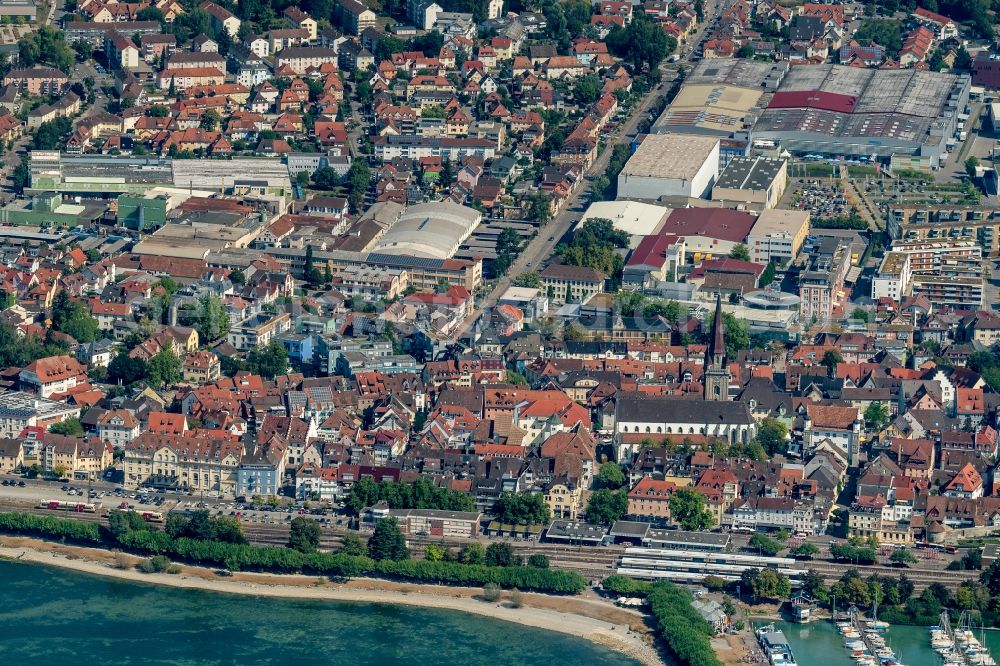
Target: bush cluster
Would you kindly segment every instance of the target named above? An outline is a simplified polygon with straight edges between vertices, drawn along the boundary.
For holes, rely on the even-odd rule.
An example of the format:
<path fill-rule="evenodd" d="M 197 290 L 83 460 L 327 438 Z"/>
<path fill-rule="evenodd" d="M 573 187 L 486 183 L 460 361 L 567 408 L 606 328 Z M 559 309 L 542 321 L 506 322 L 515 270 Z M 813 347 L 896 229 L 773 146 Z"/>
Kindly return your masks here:
<path fill-rule="evenodd" d="M 657 581 L 647 597 L 653 614 L 657 621 L 658 630 L 662 639 L 679 662 L 691 666 L 722 666 L 710 643 L 712 632 L 711 627 L 692 606 L 693 599 L 689 592 L 667 581 Z"/>

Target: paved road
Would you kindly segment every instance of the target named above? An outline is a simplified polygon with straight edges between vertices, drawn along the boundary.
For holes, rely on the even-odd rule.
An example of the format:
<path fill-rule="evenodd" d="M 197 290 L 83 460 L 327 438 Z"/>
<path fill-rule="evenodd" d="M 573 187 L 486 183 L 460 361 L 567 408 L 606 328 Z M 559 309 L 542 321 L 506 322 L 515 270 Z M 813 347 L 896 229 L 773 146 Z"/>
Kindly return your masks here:
<path fill-rule="evenodd" d="M 667 92 L 670 82 L 666 80 L 650 91 L 634 109 L 628 119 L 613 133 L 606 136 L 606 148 L 585 173 L 581 185 L 559 213 L 539 230 L 538 234 L 526 246 L 505 275 L 500 278 L 489 292 L 452 335 L 452 343 L 461 337 L 485 312 L 496 306 L 499 299 L 510 286 L 513 278 L 523 273 L 537 270 L 540 263 L 551 255 L 555 247 L 584 212 L 591 199 L 592 182 L 598 176 L 604 173 L 615 145 L 628 141 L 636 136 L 638 123 L 646 116 L 651 106 Z M 700 30 L 680 52 L 684 64 L 696 56 L 705 37 L 714 24 L 721 5 L 711 0 L 705 6 L 705 19 Z"/>

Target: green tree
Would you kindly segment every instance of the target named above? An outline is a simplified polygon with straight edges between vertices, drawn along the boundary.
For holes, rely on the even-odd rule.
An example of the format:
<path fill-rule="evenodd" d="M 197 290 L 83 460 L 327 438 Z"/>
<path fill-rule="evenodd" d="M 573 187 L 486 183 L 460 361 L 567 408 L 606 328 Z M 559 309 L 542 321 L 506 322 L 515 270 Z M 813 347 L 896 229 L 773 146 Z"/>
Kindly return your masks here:
<path fill-rule="evenodd" d="M 493 542 L 485 549 L 485 565 L 490 566 L 509 567 L 519 564 L 519 559 L 514 554 L 512 546 L 506 542 Z"/>
<path fill-rule="evenodd" d="M 83 40 L 78 40 L 72 44 L 72 46 L 77 58 L 81 63 L 92 58 L 94 50 L 92 45 L 90 42 Z"/>
<path fill-rule="evenodd" d="M 729 257 L 735 259 L 745 261 L 750 261 L 750 254 L 748 248 L 742 244 L 736 244 L 729 253 Z"/>
<path fill-rule="evenodd" d="M 805 542 L 791 549 L 788 553 L 793 557 L 799 559 L 811 559 L 820 554 L 820 549 L 815 545 L 809 542 Z"/>
<path fill-rule="evenodd" d="M 602 83 L 600 78 L 594 74 L 588 74 L 577 79 L 573 85 L 573 94 L 577 103 L 583 107 L 588 106 L 594 102 L 600 97 L 602 89 Z"/>
<path fill-rule="evenodd" d="M 512 524 L 544 524 L 550 520 L 550 510 L 541 493 L 525 493 L 503 492 L 493 507 L 492 512 L 501 522 Z"/>
<path fill-rule="evenodd" d="M 485 561 L 485 549 L 480 543 L 472 542 L 463 546 L 459 553 L 458 558 L 461 563 L 468 564 L 483 564 Z"/>
<path fill-rule="evenodd" d="M 534 194 L 525 199 L 528 205 L 527 212 L 527 218 L 532 221 L 538 223 L 544 223 L 551 219 L 552 214 L 551 201 L 545 195 L 539 194 Z"/>
<path fill-rule="evenodd" d="M 98 322 L 90 314 L 86 306 L 78 301 L 71 301 L 65 291 L 61 291 L 57 296 L 53 304 L 52 314 L 53 328 L 70 336 L 79 342 L 91 342 L 95 340 L 98 332 Z"/>
<path fill-rule="evenodd" d="M 527 565 L 534 568 L 547 569 L 550 567 L 550 562 L 548 557 L 541 553 L 534 553 L 527 559 Z"/>
<path fill-rule="evenodd" d="M 302 516 L 298 516 L 291 521 L 288 545 L 289 548 L 305 553 L 316 552 L 320 544 L 321 530 L 319 524 L 314 520 Z"/>
<path fill-rule="evenodd" d="M 593 492 L 590 497 L 586 510 L 586 521 L 595 524 L 610 525 L 626 516 L 628 511 L 628 502 L 626 490 L 613 491 L 606 489 L 600 489 Z"/>
<path fill-rule="evenodd" d="M 180 359 L 171 347 L 166 347 L 151 359 L 147 365 L 147 370 L 146 377 L 151 384 L 156 387 L 161 387 L 171 385 L 176 383 L 180 380 L 182 363 Z"/>
<path fill-rule="evenodd" d="M 208 131 L 214 131 L 219 128 L 222 119 L 218 111 L 214 109 L 208 109 L 202 114 L 199 125 L 201 129 Z"/>
<path fill-rule="evenodd" d="M 953 69 L 960 71 L 970 71 L 972 66 L 972 60 L 971 56 L 964 46 L 960 46 L 957 51 L 953 64 Z"/>
<path fill-rule="evenodd" d="M 368 556 L 377 561 L 386 560 L 398 561 L 408 559 L 409 555 L 405 538 L 395 518 L 390 517 L 379 520 L 368 543 Z"/>
<path fill-rule="evenodd" d="M 349 169 L 344 178 L 344 184 L 348 191 L 348 198 L 349 204 L 352 210 L 356 211 L 360 210 L 365 199 L 366 194 L 371 182 L 371 172 L 366 162 L 362 159 L 354 159 Z"/>
<path fill-rule="evenodd" d="M 896 548 L 891 554 L 889 558 L 891 562 L 895 565 L 903 566 L 912 565 L 917 563 L 917 558 L 907 548 Z"/>
<path fill-rule="evenodd" d="M 756 439 L 761 445 L 770 457 L 778 453 L 784 453 L 787 448 L 788 429 L 785 423 L 771 417 L 767 417 L 758 424 Z"/>
<path fill-rule="evenodd" d="M 845 361 L 839 351 L 832 349 L 825 352 L 820 363 L 827 369 L 828 376 L 834 377 L 837 365 Z"/>
<path fill-rule="evenodd" d="M 497 239 L 496 248 L 497 257 L 494 263 L 494 276 L 500 276 L 505 274 L 521 250 L 522 241 L 518 233 L 513 229 L 505 229 L 500 232 Z"/>
<path fill-rule="evenodd" d="M 80 437 L 84 436 L 85 432 L 82 426 L 80 419 L 75 416 L 49 426 L 48 431 L 53 434 L 76 437 Z"/>
<path fill-rule="evenodd" d="M 44 24 L 40 28 L 21 37 L 18 42 L 19 64 L 29 67 L 38 64 L 50 65 L 68 74 L 71 72 L 76 60 L 76 53 L 65 40 L 64 32 L 56 28 Z"/>
<path fill-rule="evenodd" d="M 278 375 L 284 374 L 288 369 L 288 357 L 287 350 L 281 342 L 273 341 L 266 346 L 252 348 L 247 357 L 247 364 L 252 373 L 258 374 L 268 379 L 272 379 Z"/>
<path fill-rule="evenodd" d="M 338 552 L 345 555 L 354 556 L 361 556 L 366 554 L 367 550 L 365 543 L 357 534 L 350 532 L 344 535 L 341 540 L 341 546 Z"/>
<path fill-rule="evenodd" d="M 877 401 L 870 403 L 864 412 L 864 419 L 867 427 L 873 430 L 877 430 L 889 422 L 889 409 L 885 402 Z"/>
<path fill-rule="evenodd" d="M 108 369 L 108 382 L 121 385 L 128 385 L 145 378 L 147 371 L 146 363 L 142 359 L 130 357 L 126 351 L 122 350 L 117 353 L 110 363 Z"/>
<path fill-rule="evenodd" d="M 22 194 L 25 188 L 29 186 L 31 182 L 31 173 L 29 163 L 29 156 L 26 154 L 12 171 L 10 176 L 13 190 L 18 194 Z"/>
<path fill-rule="evenodd" d="M 863 21 L 853 37 L 862 43 L 870 41 L 884 47 L 889 57 L 896 58 L 903 43 L 901 32 L 901 25 L 898 21 L 886 19 L 871 19 Z"/>
<path fill-rule="evenodd" d="M 707 510 L 705 496 L 700 492 L 692 488 L 685 487 L 677 490 L 671 495 L 669 502 L 670 513 L 675 523 L 680 524 L 683 529 L 691 531 L 702 531 L 711 528 L 715 522 L 711 512 Z"/>
<path fill-rule="evenodd" d="M 597 477 L 597 487 L 602 488 L 606 488 L 612 490 L 616 490 L 625 485 L 626 479 L 621 466 L 613 462 L 608 462 L 601 465 Z"/>
<path fill-rule="evenodd" d="M 328 167 L 321 167 L 312 173 L 312 181 L 315 189 L 324 190 L 334 190 L 341 184 L 341 177 L 333 168 Z"/>
<path fill-rule="evenodd" d="M 354 514 L 359 515 L 363 509 L 372 506 L 379 501 L 379 487 L 370 476 L 363 476 L 357 482 L 352 485 L 351 490 L 346 502 L 347 506 Z"/>
<path fill-rule="evenodd" d="M 791 595 L 791 583 L 787 577 L 773 569 L 767 568 L 763 569 L 748 569 L 741 575 L 741 585 L 750 590 L 754 597 L 770 599 L 785 599 Z"/>
<path fill-rule="evenodd" d="M 223 337 L 229 332 L 230 326 L 229 318 L 222 300 L 218 297 L 207 293 L 199 299 L 196 318 L 196 328 L 201 340 L 206 342 L 218 340 Z"/>
<path fill-rule="evenodd" d="M 166 25 L 165 16 L 161 10 L 153 6 L 147 6 L 140 10 L 136 15 L 136 21 L 155 21 L 161 23 L 161 25 Z"/>
<path fill-rule="evenodd" d="M 611 30 L 605 40 L 611 53 L 630 62 L 637 70 L 647 66 L 651 71 L 656 69 L 664 58 L 676 49 L 676 40 L 665 33 L 658 24 L 640 12 L 626 28 L 616 27 Z"/>
<path fill-rule="evenodd" d="M 515 276 L 511 283 L 513 286 L 540 289 L 542 286 L 540 275 L 536 272 L 525 272 Z"/>
<path fill-rule="evenodd" d="M 498 601 L 502 595 L 502 589 L 495 583 L 489 582 L 484 586 L 483 595 L 482 594 L 484 600 L 492 603 Z"/>
<path fill-rule="evenodd" d="M 749 548 L 758 550 L 761 554 L 772 557 L 778 554 L 783 547 L 783 544 L 777 540 L 759 532 L 754 534 L 749 541 Z"/>
<path fill-rule="evenodd" d="M 852 310 L 851 317 L 852 319 L 868 323 L 872 322 L 874 318 L 872 313 L 866 309 L 861 307 L 857 307 Z"/>
<path fill-rule="evenodd" d="M 977 170 L 980 164 L 978 159 L 974 156 L 969 156 L 964 163 L 966 172 L 969 178 L 973 179 L 977 177 Z"/>
<path fill-rule="evenodd" d="M 762 273 L 759 283 L 761 287 L 765 287 L 773 283 L 776 273 L 775 263 L 769 262 Z"/>

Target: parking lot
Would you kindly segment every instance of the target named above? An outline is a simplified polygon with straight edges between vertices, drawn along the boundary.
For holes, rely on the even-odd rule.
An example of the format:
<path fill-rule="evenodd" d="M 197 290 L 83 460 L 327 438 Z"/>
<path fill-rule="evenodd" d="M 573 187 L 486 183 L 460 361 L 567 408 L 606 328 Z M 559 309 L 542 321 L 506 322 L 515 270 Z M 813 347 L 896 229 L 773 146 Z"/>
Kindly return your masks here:
<path fill-rule="evenodd" d="M 100 512 L 122 508 L 133 509 L 137 511 L 178 512 L 182 513 L 202 509 L 207 510 L 213 515 L 235 517 L 247 523 L 266 524 L 283 524 L 298 516 L 310 517 L 325 525 L 347 527 L 351 519 L 344 511 L 316 502 L 293 501 L 292 498 L 280 497 L 277 504 L 261 502 L 221 500 L 217 497 L 193 495 L 178 491 L 126 490 L 120 486 L 103 481 L 90 483 L 80 481 L 58 482 L 10 475 L 0 479 L 0 500 L 13 504 L 37 506 L 43 502 L 76 500 L 95 504 Z"/>
<path fill-rule="evenodd" d="M 850 213 L 852 209 L 845 196 L 843 190 L 837 181 L 826 179 L 799 179 L 793 183 L 794 190 L 790 198 L 791 207 L 800 210 L 809 211 L 813 218 L 826 218 L 842 216 Z"/>

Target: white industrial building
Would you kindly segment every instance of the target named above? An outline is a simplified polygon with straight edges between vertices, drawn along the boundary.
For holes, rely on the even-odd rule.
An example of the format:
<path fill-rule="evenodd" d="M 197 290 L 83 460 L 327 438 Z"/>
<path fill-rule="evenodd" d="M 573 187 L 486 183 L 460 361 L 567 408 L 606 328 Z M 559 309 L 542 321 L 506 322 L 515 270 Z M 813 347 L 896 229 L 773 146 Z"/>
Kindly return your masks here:
<path fill-rule="evenodd" d="M 716 138 L 691 135 L 667 134 L 652 134 L 645 137 L 618 176 L 618 199 L 631 199 L 657 200 L 663 197 L 687 197 L 702 198 L 708 195 L 719 174 L 720 162 L 720 141 Z"/>
<path fill-rule="evenodd" d="M 671 209 L 665 207 L 647 203 L 625 200 L 618 201 L 599 201 L 591 204 L 581 219 L 579 225 L 583 224 L 588 220 L 596 218 L 602 218 L 611 220 L 615 229 L 622 231 L 630 235 L 633 249 L 643 236 L 653 235 L 661 228 Z"/>
<path fill-rule="evenodd" d="M 482 214 L 475 209 L 448 202 L 434 202 L 409 207 L 401 213 L 398 219 L 382 236 L 374 250 L 375 252 L 438 259 L 450 259 L 482 220 Z"/>

